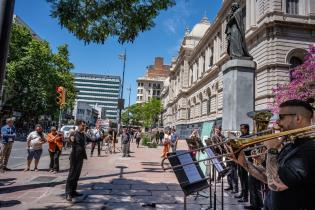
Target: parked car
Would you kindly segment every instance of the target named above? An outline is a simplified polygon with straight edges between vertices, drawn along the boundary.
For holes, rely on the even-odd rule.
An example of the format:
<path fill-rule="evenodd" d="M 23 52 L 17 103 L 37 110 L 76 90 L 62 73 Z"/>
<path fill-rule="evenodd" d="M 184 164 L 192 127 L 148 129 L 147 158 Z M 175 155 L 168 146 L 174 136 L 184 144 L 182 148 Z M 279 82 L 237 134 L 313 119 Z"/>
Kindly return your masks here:
<path fill-rule="evenodd" d="M 70 146 L 69 142 L 69 138 L 71 130 L 74 128 L 74 130 L 77 130 L 78 128 L 78 126 L 72 125 L 65 125 L 61 127 L 60 132 L 63 134 L 64 138 L 64 147 L 65 149 L 69 147 Z"/>

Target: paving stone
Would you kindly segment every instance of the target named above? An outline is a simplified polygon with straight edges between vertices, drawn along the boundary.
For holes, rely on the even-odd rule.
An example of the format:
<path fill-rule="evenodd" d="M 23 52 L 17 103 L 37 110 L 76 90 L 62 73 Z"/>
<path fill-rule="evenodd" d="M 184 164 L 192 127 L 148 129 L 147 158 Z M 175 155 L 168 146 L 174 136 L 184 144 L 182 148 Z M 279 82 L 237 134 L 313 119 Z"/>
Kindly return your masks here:
<path fill-rule="evenodd" d="M 93 186 L 93 190 L 104 190 L 119 189 L 129 190 L 132 187 L 129 185 L 115 185 L 107 183 L 103 183 L 105 184 L 96 184 Z"/>
<path fill-rule="evenodd" d="M 112 190 L 80 190 L 79 193 L 83 193 L 85 195 L 107 195 L 112 194 Z"/>
<path fill-rule="evenodd" d="M 106 195 L 89 195 L 85 198 L 84 202 L 89 203 L 108 203 L 125 202 L 134 202 L 134 201 L 133 197 L 129 196 L 120 196 L 114 195 L 116 196 Z"/>
<path fill-rule="evenodd" d="M 146 210 L 151 210 L 154 208 L 149 207 L 145 208 L 147 207 L 142 207 L 142 204 L 140 203 L 107 203 L 109 204 L 105 204 L 105 209 L 108 210 L 139 210 L 137 209 Z"/>
<path fill-rule="evenodd" d="M 145 190 L 112 190 L 111 194 L 114 195 L 139 195 L 150 196 L 152 195 L 151 191 Z"/>
<path fill-rule="evenodd" d="M 182 191 L 181 187 L 179 186 L 181 185 L 167 185 L 167 188 L 172 191 Z"/>
<path fill-rule="evenodd" d="M 183 197 L 184 195 L 185 194 L 181 191 L 150 191 L 152 192 L 152 196 L 168 197 L 176 197 L 174 196 Z"/>
<path fill-rule="evenodd" d="M 175 210 L 184 209 L 184 205 L 182 204 L 158 204 L 156 207 L 157 210 Z M 192 210 L 199 210 L 201 206 L 197 204 L 188 204 L 186 205 L 187 209 Z"/>
<path fill-rule="evenodd" d="M 96 203 L 79 203 L 81 204 L 76 204 L 65 209 L 73 210 L 77 209 L 81 210 L 79 209 L 85 210 L 89 209 L 94 210 L 104 210 L 106 209 L 104 204 Z"/>
<path fill-rule="evenodd" d="M 162 190 L 167 190 L 167 186 L 165 185 L 149 184 L 133 184 L 135 185 L 131 185 L 131 189 L 140 190 L 159 190 L 164 191 Z"/>

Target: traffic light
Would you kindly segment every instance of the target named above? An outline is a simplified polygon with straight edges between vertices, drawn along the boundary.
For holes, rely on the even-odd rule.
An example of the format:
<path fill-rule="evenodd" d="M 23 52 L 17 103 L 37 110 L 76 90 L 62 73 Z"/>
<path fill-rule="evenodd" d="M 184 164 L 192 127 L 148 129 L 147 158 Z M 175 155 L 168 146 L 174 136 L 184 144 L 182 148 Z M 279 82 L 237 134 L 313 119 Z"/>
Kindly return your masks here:
<path fill-rule="evenodd" d="M 64 87 L 60 86 L 59 85 L 56 89 L 56 103 L 61 107 L 65 105 L 66 91 L 66 89 Z"/>

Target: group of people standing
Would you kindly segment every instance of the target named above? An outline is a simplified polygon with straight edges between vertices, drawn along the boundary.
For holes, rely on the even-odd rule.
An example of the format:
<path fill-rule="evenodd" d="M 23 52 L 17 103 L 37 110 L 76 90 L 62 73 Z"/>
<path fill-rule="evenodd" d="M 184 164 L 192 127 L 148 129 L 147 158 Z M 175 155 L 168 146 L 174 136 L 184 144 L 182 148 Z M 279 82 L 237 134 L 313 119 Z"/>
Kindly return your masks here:
<path fill-rule="evenodd" d="M 57 131 L 56 127 L 52 127 L 50 132 L 47 136 L 43 131 L 43 127 L 39 124 L 35 125 L 35 130 L 30 133 L 29 134 L 26 139 L 27 157 L 27 162 L 26 167 L 23 171 L 30 171 L 30 167 L 33 160 L 35 160 L 34 167 L 33 171 L 38 172 L 38 166 L 43 150 L 42 145 L 48 142 L 49 146 L 50 162 L 49 167 L 49 171 L 55 173 L 59 172 L 59 157 L 61 153 L 63 145 L 63 136 L 59 133 Z M 0 168 L 1 172 L 10 171 L 11 169 L 7 167 L 8 162 L 11 152 L 13 145 L 17 135 L 16 133 L 16 129 L 14 125 L 14 118 L 8 118 L 6 121 L 6 125 L 1 128 L 2 146 L 0 152 Z"/>

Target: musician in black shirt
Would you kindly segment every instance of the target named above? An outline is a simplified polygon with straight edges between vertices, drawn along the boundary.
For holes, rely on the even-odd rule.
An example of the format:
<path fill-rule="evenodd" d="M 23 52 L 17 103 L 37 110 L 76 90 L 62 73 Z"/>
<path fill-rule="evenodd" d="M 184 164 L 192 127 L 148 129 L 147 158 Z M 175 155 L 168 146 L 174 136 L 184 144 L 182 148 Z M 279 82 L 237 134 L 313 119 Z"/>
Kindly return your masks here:
<path fill-rule="evenodd" d="M 265 210 L 313 210 L 315 206 L 315 139 L 309 135 L 295 138 L 292 142 L 282 146 L 283 141 L 276 139 L 264 142 L 268 150 L 267 155 L 266 168 L 254 166 L 246 161 L 243 152 L 240 153 L 237 162 L 242 165 L 254 176 L 258 179 L 267 183 L 270 190 L 265 200 L 264 207 Z M 278 124 L 282 131 L 286 131 L 310 126 L 313 115 L 313 107 L 307 102 L 299 100 L 288 100 L 280 105 Z"/>
<path fill-rule="evenodd" d="M 68 201 L 72 201 L 72 198 L 78 196 L 82 196 L 82 194 L 81 194 L 76 191 L 78 182 L 82 168 L 83 164 L 83 160 L 88 158 L 87 157 L 85 146 L 87 141 L 87 137 L 84 131 L 85 131 L 86 123 L 83 121 L 79 121 L 77 122 L 78 128 L 78 130 L 71 133 L 70 136 L 70 141 L 72 145 L 72 150 L 69 158 L 70 160 L 70 166 L 69 173 L 66 184 L 66 200 Z"/>

